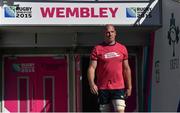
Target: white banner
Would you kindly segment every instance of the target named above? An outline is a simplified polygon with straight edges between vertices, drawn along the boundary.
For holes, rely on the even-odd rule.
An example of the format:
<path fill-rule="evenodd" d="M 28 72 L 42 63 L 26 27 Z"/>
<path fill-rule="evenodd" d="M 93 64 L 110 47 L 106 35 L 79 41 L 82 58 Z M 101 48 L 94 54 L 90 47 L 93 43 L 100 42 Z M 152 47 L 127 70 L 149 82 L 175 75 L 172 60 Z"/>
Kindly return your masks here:
<path fill-rule="evenodd" d="M 56 3 L 24 2 L 15 2 L 15 6 L 10 6 L 4 5 L 1 10 L 0 17 L 0 25 L 94 25 L 109 24 L 109 23 L 117 25 L 133 25 L 138 19 L 138 17 L 143 19 L 144 18 L 151 18 L 151 14 L 150 13 L 154 6 L 152 7 L 148 8 L 146 13 L 140 17 L 141 13 L 144 11 L 148 4 L 149 3 Z"/>

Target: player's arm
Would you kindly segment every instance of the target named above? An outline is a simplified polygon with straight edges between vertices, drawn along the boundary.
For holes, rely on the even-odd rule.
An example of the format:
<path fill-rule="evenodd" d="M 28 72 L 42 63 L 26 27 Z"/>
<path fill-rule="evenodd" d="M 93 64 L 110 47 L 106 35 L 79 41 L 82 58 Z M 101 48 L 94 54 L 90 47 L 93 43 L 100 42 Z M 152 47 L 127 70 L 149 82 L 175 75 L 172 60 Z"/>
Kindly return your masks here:
<path fill-rule="evenodd" d="M 131 94 L 132 89 L 131 76 L 131 70 L 127 59 L 123 61 L 123 72 L 125 85 L 126 91 L 126 96 L 130 96 Z"/>
<path fill-rule="evenodd" d="M 87 74 L 89 83 L 90 89 L 93 94 L 98 94 L 98 89 L 94 81 L 95 77 L 95 72 L 97 65 L 97 61 L 95 60 L 91 60 L 89 65 L 88 72 Z"/>

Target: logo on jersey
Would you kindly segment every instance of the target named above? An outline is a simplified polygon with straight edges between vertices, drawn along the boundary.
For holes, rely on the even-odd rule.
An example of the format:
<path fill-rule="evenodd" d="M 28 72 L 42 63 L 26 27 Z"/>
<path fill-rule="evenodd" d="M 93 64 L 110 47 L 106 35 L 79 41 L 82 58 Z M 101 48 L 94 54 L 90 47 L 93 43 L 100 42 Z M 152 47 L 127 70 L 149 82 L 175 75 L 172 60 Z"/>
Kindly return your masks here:
<path fill-rule="evenodd" d="M 111 52 L 104 54 L 105 59 L 117 57 L 121 56 L 120 55 L 120 54 L 115 52 Z"/>

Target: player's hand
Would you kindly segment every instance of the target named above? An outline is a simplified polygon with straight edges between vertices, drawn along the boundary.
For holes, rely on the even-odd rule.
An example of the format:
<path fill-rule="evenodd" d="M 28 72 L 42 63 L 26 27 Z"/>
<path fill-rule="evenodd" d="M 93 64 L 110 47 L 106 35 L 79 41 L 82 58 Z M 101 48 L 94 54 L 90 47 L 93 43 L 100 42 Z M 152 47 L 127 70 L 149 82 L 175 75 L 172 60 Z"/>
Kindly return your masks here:
<path fill-rule="evenodd" d="M 125 94 L 126 98 L 130 96 L 131 96 L 132 89 L 126 89 L 126 90 Z"/>
<path fill-rule="evenodd" d="M 98 95 L 98 88 L 96 84 L 92 84 L 94 85 L 90 85 L 90 89 L 92 94 Z"/>

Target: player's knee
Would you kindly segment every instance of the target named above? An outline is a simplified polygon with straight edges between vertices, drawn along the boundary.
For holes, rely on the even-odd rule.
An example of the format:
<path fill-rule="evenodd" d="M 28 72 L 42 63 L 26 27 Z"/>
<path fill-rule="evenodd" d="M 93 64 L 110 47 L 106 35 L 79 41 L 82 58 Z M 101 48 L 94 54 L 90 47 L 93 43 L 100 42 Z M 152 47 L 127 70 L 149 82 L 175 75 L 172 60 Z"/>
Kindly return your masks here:
<path fill-rule="evenodd" d="M 115 109 L 116 112 L 124 112 L 125 110 L 125 106 L 116 106 Z"/>
<path fill-rule="evenodd" d="M 100 109 L 101 112 L 110 112 L 111 110 L 110 104 L 103 104 L 105 105 L 100 105 L 99 109 Z"/>
<path fill-rule="evenodd" d="M 118 100 L 113 100 L 113 104 L 115 111 L 119 112 L 123 112 L 125 109 L 126 105 L 125 104 L 125 100 L 117 99 Z"/>

